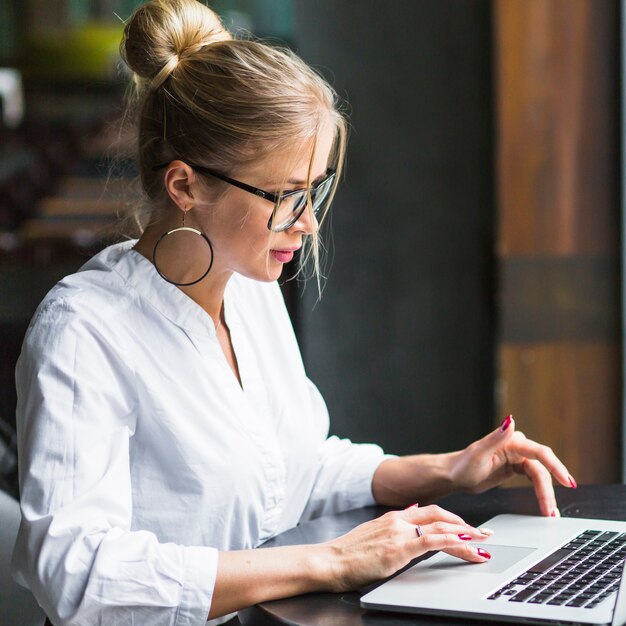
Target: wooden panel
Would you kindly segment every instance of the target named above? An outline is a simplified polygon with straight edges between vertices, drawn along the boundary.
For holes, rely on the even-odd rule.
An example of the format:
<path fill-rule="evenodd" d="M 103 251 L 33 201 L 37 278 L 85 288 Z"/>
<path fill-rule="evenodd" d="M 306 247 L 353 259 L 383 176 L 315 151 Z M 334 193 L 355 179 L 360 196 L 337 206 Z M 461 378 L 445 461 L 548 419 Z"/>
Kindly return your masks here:
<path fill-rule="evenodd" d="M 619 302 L 619 259 L 615 256 L 583 256 L 569 255 L 555 256 L 524 255 L 500 257 L 500 314 L 503 321 L 500 338 L 504 343 L 517 343 L 567 341 L 619 341 L 620 335 Z"/>
<path fill-rule="evenodd" d="M 516 426 L 528 436 L 551 446 L 580 483 L 615 482 L 620 470 L 620 427 L 618 421 L 606 418 L 618 414 L 620 409 L 620 396 L 614 392 L 620 385 L 620 350 L 618 344 L 599 343 L 563 343 L 502 346 L 499 352 L 501 383 L 499 388 L 500 402 L 516 418 Z"/>
<path fill-rule="evenodd" d="M 614 0 L 494 0 L 494 56 L 497 129 L 496 150 L 497 174 L 499 291 L 497 297 L 499 324 L 497 418 L 512 412 L 520 428 L 530 436 L 553 447 L 580 482 L 610 482 L 620 479 L 621 336 L 619 300 L 619 237 L 618 2 Z"/>
<path fill-rule="evenodd" d="M 498 178 L 503 183 L 498 186 L 499 220 L 499 251 L 503 254 L 539 253 L 550 254 L 594 254 L 616 248 L 619 236 L 617 194 L 619 154 L 617 121 L 618 99 L 618 8 L 615 0 L 497 0 L 495 4 L 496 84 Z"/>

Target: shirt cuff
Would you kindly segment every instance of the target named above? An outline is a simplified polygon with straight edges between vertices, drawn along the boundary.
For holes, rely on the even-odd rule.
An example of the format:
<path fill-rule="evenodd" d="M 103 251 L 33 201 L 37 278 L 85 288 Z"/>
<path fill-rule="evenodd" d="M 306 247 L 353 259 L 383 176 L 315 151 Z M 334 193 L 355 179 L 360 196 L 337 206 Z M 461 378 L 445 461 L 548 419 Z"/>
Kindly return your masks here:
<path fill-rule="evenodd" d="M 352 469 L 351 478 L 349 489 L 345 494 L 345 499 L 348 504 L 348 509 L 353 509 L 376 505 L 372 490 L 374 473 L 380 464 L 387 459 L 392 458 L 397 458 L 398 455 L 384 454 L 379 446 L 374 444 L 359 444 L 361 451 L 358 461 Z"/>
<path fill-rule="evenodd" d="M 176 626 L 205 626 L 211 605 L 217 573 L 218 550 L 210 547 L 184 547 L 185 573 L 184 584 L 181 601 L 177 615 Z"/>

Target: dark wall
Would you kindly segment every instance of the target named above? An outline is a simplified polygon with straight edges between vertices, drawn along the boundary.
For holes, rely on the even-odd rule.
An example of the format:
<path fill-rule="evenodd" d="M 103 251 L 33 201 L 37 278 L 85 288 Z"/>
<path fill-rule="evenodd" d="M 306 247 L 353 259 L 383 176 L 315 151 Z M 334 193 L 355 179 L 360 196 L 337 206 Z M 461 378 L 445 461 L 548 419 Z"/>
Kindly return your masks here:
<path fill-rule="evenodd" d="M 359 441 L 372 440 L 382 443 L 389 452 L 441 451 L 462 446 L 489 430 L 493 421 L 494 322 L 493 315 L 493 207 L 490 3 L 486 0 L 424 0 L 377 2 L 370 0 L 295 0 L 295 44 L 302 57 L 322 71 L 351 106 L 351 132 L 346 176 L 333 208 L 328 277 L 322 299 L 316 306 L 317 293 L 313 280 L 308 285 L 299 311 L 301 340 L 309 375 L 319 386 L 329 406 L 333 432 Z"/>

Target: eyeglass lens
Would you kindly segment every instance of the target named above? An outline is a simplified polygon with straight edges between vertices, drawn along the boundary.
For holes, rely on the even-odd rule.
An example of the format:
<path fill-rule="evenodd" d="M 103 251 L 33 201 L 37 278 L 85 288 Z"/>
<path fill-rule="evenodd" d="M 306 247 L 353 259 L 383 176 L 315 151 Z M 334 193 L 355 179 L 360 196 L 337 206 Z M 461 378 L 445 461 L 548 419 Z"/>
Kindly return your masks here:
<path fill-rule="evenodd" d="M 300 216 L 306 207 L 307 195 L 306 189 L 300 193 L 283 198 L 272 220 L 272 226 L 274 230 L 283 230 L 294 224 Z M 317 215 L 324 203 L 332 186 L 334 176 L 331 176 L 315 187 L 311 189 L 311 199 L 314 213 Z"/>

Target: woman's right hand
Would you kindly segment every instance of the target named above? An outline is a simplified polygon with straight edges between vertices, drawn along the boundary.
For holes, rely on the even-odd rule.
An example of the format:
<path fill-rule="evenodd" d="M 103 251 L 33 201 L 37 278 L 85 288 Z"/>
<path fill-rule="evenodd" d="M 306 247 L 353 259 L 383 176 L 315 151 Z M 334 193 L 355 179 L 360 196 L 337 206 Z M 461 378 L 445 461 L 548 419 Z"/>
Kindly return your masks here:
<path fill-rule="evenodd" d="M 420 507 L 414 505 L 404 510 L 389 512 L 378 518 L 360 525 L 341 537 L 325 543 L 323 547 L 330 550 L 331 570 L 329 578 L 329 590 L 336 592 L 353 590 L 372 582 L 388 577 L 406 565 L 413 559 L 429 551 L 440 550 L 470 562 L 481 563 L 488 561 L 491 557 L 487 551 L 468 544 L 469 541 L 481 541 L 493 534 L 487 529 L 479 529 L 466 524 L 460 517 L 435 505 Z M 418 527 L 423 536 L 418 535 Z"/>
<path fill-rule="evenodd" d="M 468 542 L 484 540 L 493 533 L 485 529 L 475 528 L 467 524 L 458 516 L 434 505 L 422 507 L 415 505 L 403 510 L 389 512 L 374 520 L 364 523 L 342 536 L 326 543 L 282 546 L 264 549 L 225 551 L 219 553 L 216 582 L 209 615 L 211 619 L 263 602 L 307 593 L 325 591 L 341 592 L 354 590 L 374 581 L 388 577 L 417 557 L 429 551 L 440 550 L 471 562 L 481 563 L 489 560 L 489 554 Z"/>

